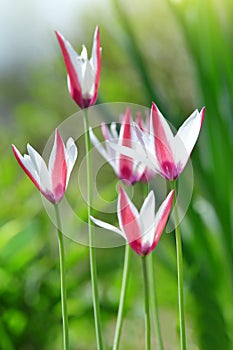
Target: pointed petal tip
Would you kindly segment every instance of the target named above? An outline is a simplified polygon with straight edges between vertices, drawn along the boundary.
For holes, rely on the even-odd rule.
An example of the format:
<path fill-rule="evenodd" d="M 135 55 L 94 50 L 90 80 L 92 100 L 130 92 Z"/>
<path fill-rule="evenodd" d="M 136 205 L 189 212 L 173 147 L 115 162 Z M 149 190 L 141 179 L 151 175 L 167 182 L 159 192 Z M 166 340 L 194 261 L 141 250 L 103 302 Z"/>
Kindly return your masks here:
<path fill-rule="evenodd" d="M 100 45 L 100 32 L 98 24 L 95 29 L 93 41 L 93 43 L 96 42 L 97 44 L 98 51 L 99 50 L 101 50 Z"/>
<path fill-rule="evenodd" d="M 26 147 L 29 153 L 29 149 L 30 150 L 34 151 L 34 148 L 30 145 L 29 141 L 26 146 Z"/>
<path fill-rule="evenodd" d="M 55 141 L 57 142 L 58 141 L 63 143 L 63 140 L 60 133 L 59 132 L 58 128 L 57 127 L 55 130 Z"/>
<path fill-rule="evenodd" d="M 158 111 L 158 108 L 154 101 L 152 101 L 152 110 L 154 111 Z"/>
<path fill-rule="evenodd" d="M 204 120 L 206 109 L 205 105 L 201 110 L 200 115 L 201 113 L 201 126 Z"/>
<path fill-rule="evenodd" d="M 55 129 L 55 134 L 56 136 L 60 136 L 61 137 L 60 133 L 59 132 L 58 128 Z"/>
<path fill-rule="evenodd" d="M 144 203 L 146 199 L 150 197 L 154 197 L 155 198 L 154 192 L 155 191 L 151 190 L 146 197 L 144 201 Z"/>
<path fill-rule="evenodd" d="M 17 148 L 13 143 L 11 146 L 14 154 L 17 159 L 18 152 L 19 153 L 20 153 Z"/>
<path fill-rule="evenodd" d="M 130 107 L 127 107 L 124 115 L 122 123 L 125 124 L 132 124 L 132 119 Z"/>
<path fill-rule="evenodd" d="M 98 41 L 98 45 L 100 42 L 100 32 L 99 27 L 97 24 L 95 29 L 94 36 L 94 40 Z"/>
<path fill-rule="evenodd" d="M 64 42 L 65 38 L 64 37 L 59 31 L 55 30 L 55 34 L 60 45 Z"/>

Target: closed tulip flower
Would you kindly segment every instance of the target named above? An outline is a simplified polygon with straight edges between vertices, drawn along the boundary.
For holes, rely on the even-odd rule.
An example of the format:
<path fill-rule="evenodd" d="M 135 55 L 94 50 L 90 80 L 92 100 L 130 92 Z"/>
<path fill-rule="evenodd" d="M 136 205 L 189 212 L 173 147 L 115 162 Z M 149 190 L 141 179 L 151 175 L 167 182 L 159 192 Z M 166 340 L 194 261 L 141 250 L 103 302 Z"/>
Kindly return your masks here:
<path fill-rule="evenodd" d="M 68 82 L 68 87 L 70 94 L 74 101 L 78 104 L 81 109 L 86 108 L 95 104 L 97 98 L 101 67 L 101 55 L 100 38 L 99 29 L 100 28 L 96 27 L 93 43 L 92 52 L 91 58 L 89 60 L 86 47 L 83 45 L 82 51 L 80 55 L 74 50 L 69 41 L 64 38 L 60 32 L 56 32 L 57 39 L 61 48 L 64 60 L 66 66 Z"/>

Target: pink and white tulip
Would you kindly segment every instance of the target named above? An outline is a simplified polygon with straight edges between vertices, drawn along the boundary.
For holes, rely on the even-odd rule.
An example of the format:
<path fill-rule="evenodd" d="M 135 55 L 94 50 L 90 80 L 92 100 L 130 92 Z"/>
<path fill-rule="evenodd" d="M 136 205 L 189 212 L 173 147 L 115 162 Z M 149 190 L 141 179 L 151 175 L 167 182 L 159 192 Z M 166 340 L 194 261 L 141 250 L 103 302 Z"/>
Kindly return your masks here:
<path fill-rule="evenodd" d="M 101 123 L 101 129 L 103 137 L 105 141 L 104 143 L 105 147 L 100 143 L 90 127 L 90 136 L 92 144 L 96 147 L 99 152 L 106 160 L 112 167 L 114 171 L 118 178 L 128 185 L 132 185 L 139 181 L 148 182 L 155 174 L 154 172 L 150 171 L 140 162 L 139 162 L 134 158 L 126 156 L 117 151 L 113 150 L 109 143 L 109 142 L 113 142 L 117 143 L 117 145 L 130 148 L 137 144 L 137 136 L 134 129 L 133 124 L 131 113 L 129 108 L 127 108 L 125 113 L 122 118 L 120 130 L 119 135 L 116 128 L 116 122 L 111 123 L 110 128 L 107 127 L 105 123 Z"/>
<path fill-rule="evenodd" d="M 11 145 L 15 156 L 20 166 L 47 200 L 49 200 L 52 204 L 59 203 L 62 199 L 66 191 L 71 172 L 77 157 L 77 148 L 72 138 L 69 138 L 65 146 L 61 137 L 57 129 L 56 128 L 54 144 L 50 155 L 48 167 L 46 165 L 44 160 L 36 150 L 28 144 L 27 146 L 28 154 L 22 155 L 14 145 Z"/>
<path fill-rule="evenodd" d="M 200 112 L 196 109 L 181 126 L 175 136 L 173 134 L 168 123 L 154 103 L 152 103 L 150 118 L 149 132 L 143 130 L 136 124 L 134 124 L 134 129 L 141 147 L 138 147 L 138 143 L 134 143 L 131 148 L 125 147 L 111 143 L 110 147 L 119 152 L 133 158 L 139 162 L 140 161 L 146 165 L 151 169 L 166 179 L 170 181 L 177 179 L 184 169 L 187 163 L 194 146 L 197 140 L 204 119 L 205 109 L 204 107 Z"/>
<path fill-rule="evenodd" d="M 97 25 L 95 32 L 92 49 L 92 54 L 90 59 L 88 59 L 87 48 L 83 45 L 82 51 L 80 55 L 78 55 L 69 42 L 58 31 L 56 34 L 59 44 L 61 48 L 64 60 L 66 66 L 68 82 L 68 87 L 70 94 L 74 101 L 78 104 L 81 109 L 86 108 L 95 104 L 97 98 L 98 92 L 98 88 L 100 79 L 101 63 L 101 55 L 100 38 L 99 29 Z"/>
<path fill-rule="evenodd" d="M 195 110 L 185 122 L 181 126 L 178 130 L 175 136 L 173 134 L 167 122 L 155 104 L 152 102 L 151 119 L 150 121 L 151 125 L 152 135 L 159 174 L 170 181 L 176 179 L 180 175 L 189 159 L 190 155 L 197 140 L 204 119 L 205 109 L 204 107 L 201 111 Z"/>
<path fill-rule="evenodd" d="M 156 246 L 162 234 L 172 207 L 172 203 L 174 195 L 173 189 L 168 195 L 155 214 L 155 198 L 153 190 L 146 197 L 139 213 L 137 209 L 131 201 L 122 187 L 120 187 L 120 192 L 118 198 L 118 207 L 117 212 L 120 229 L 107 223 L 91 217 L 92 221 L 97 225 L 108 230 L 110 230 L 122 236 L 130 245 L 133 250 L 139 255 L 144 256 L 151 252 Z"/>

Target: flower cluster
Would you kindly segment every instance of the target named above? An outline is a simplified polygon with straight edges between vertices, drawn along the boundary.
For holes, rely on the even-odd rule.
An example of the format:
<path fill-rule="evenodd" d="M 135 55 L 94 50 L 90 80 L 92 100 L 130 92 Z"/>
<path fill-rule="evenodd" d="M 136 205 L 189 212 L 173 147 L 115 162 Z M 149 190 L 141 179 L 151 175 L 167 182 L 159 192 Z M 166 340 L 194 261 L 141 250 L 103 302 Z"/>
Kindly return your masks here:
<path fill-rule="evenodd" d="M 134 123 L 129 107 L 121 117 L 119 134 L 115 122 L 110 124 L 110 129 L 103 121 L 101 129 L 104 140 L 104 146 L 98 139 L 90 127 L 89 131 L 91 142 L 111 166 L 119 179 L 127 185 L 132 185 L 138 182 L 150 182 L 157 173 L 169 181 L 176 180 L 183 170 L 187 162 L 198 137 L 204 117 L 205 107 L 199 113 L 196 109 L 179 129 L 176 135 L 174 136 L 167 122 L 153 101 L 151 111 L 145 122 L 139 113 Z M 119 233 L 126 239 L 134 250 L 141 255 L 149 253 L 156 245 L 166 223 L 171 207 L 173 192 L 168 195 L 154 218 L 154 207 L 155 199 L 152 191 L 146 198 L 139 214 L 134 206 L 127 196 L 124 190 L 120 187 L 117 212 L 121 230 L 117 229 L 110 225 L 93 218 L 92 219 L 96 224 Z M 15 146 L 12 146 L 17 161 L 43 195 L 52 203 L 59 203 L 62 199 L 66 190 L 72 168 L 77 157 L 77 149 L 71 137 L 65 146 L 57 129 L 56 131 L 54 145 L 50 156 L 48 168 L 40 155 L 28 144 L 28 155 L 22 156 Z M 56 34 L 63 56 L 66 67 L 68 80 L 68 88 L 71 96 L 81 109 L 95 104 L 97 98 L 101 66 L 101 53 L 99 27 L 96 27 L 93 43 L 91 59 L 88 59 L 87 51 L 84 45 L 81 54 L 77 54 L 69 42 L 58 31 Z"/>
<path fill-rule="evenodd" d="M 88 156 L 87 164 L 91 163 L 90 152 L 91 143 L 111 166 L 117 176 L 125 185 L 130 186 L 140 182 L 148 184 L 156 174 L 172 182 L 178 179 L 185 167 L 196 142 L 204 119 L 205 107 L 201 111 L 195 110 L 181 126 L 175 135 L 156 105 L 153 101 L 150 114 L 146 116 L 146 120 L 138 113 L 135 122 L 133 118 L 129 107 L 120 118 L 119 130 L 116 123 L 111 123 L 109 127 L 103 122 L 101 126 L 102 136 L 105 141 L 100 142 L 86 121 L 86 149 Z M 92 226 L 90 220 L 97 225 L 105 229 L 110 230 L 122 236 L 132 249 L 143 258 L 153 251 L 157 245 L 168 220 L 172 207 L 175 191 L 171 190 L 155 213 L 155 194 L 151 190 L 144 200 L 139 212 L 135 206 L 129 198 L 124 188 L 120 186 L 118 198 L 117 213 L 119 228 L 93 217 L 91 209 L 92 204 L 90 199 L 88 210 L 88 222 L 90 250 L 90 256 L 93 290 L 93 301 L 97 335 L 98 349 L 102 349 L 100 329 L 98 322 L 98 296 L 96 284 L 95 261 L 92 245 Z M 14 144 L 12 146 L 15 157 L 21 167 L 46 199 L 54 205 L 58 226 L 60 220 L 59 218 L 58 205 L 63 198 L 66 192 L 71 172 L 74 166 L 78 152 L 73 139 L 69 138 L 65 145 L 57 129 L 56 129 L 54 142 L 50 156 L 48 166 L 38 152 L 28 144 L 27 148 L 28 154 L 22 155 Z M 58 31 L 56 34 L 62 53 L 67 71 L 68 89 L 72 98 L 81 109 L 85 109 L 95 104 L 97 99 L 100 78 L 101 64 L 100 29 L 96 27 L 93 43 L 91 58 L 88 58 L 87 50 L 84 45 L 82 51 L 79 56 L 69 42 Z M 60 228 L 58 227 L 58 236 L 60 251 L 61 277 L 61 291 L 63 318 L 64 349 L 68 350 L 69 345 L 68 336 L 68 321 L 66 307 L 64 264 L 64 250 Z M 87 167 L 87 183 L 90 184 L 92 180 L 90 168 Z M 183 274 L 178 272 L 178 278 Z M 179 303 L 182 308 L 182 303 L 179 298 Z M 148 308 L 146 312 L 148 317 Z"/>
<path fill-rule="evenodd" d="M 153 101 L 152 104 L 150 119 L 147 128 L 141 126 L 141 124 L 135 123 L 132 124 L 132 134 L 137 135 L 137 141 L 132 142 L 129 148 L 125 146 L 124 142 L 120 143 L 115 140 L 109 143 L 110 147 L 124 155 L 132 158 L 145 165 L 156 173 L 163 177 L 168 181 L 172 181 L 177 179 L 184 169 L 187 163 L 193 148 L 197 140 L 204 119 L 205 109 L 204 107 L 200 112 L 196 110 L 192 113 L 179 129 L 176 135 L 174 136 L 166 120 Z"/>

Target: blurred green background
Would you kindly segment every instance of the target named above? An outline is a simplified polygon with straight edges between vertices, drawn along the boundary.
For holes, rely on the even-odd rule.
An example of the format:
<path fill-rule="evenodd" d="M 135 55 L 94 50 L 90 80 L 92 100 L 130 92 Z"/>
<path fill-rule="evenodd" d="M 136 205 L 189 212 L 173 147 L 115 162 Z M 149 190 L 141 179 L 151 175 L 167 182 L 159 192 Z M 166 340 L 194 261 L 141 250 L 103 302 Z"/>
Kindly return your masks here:
<path fill-rule="evenodd" d="M 233 2 L 229 0 L 218 1 L 213 0 L 127 1 L 67 1 L 31 2 L 27 1 L 13 2 L 1 1 L 0 70 L 0 151 L 0 193 L 1 197 L 0 222 L 0 350 L 60 350 L 62 340 L 58 253 L 55 229 L 45 213 L 39 193 L 20 169 L 12 154 L 11 143 L 15 143 L 23 153 L 28 141 L 41 153 L 49 136 L 60 123 L 78 110 L 67 91 L 64 65 L 53 30 L 61 30 L 79 52 L 82 42 L 90 49 L 95 25 L 99 24 L 101 32 L 101 44 L 103 48 L 103 62 L 98 102 L 130 102 L 150 107 L 152 99 L 156 102 L 165 116 L 177 127 L 196 108 L 207 107 L 206 116 L 201 134 L 192 156 L 195 180 L 192 202 L 181 226 L 184 252 L 185 305 L 187 324 L 188 350 L 233 350 L 233 187 L 232 183 L 233 155 Z M 70 323 L 71 349 L 90 350 L 96 349 L 93 318 L 89 269 L 88 249 L 66 238 L 68 293 L 68 304 Z M 174 237 L 172 233 L 163 236 L 154 254 L 160 317 L 165 350 L 178 349 L 177 320 L 177 288 Z M 98 249 L 97 256 L 102 317 L 106 349 L 111 348 L 120 290 L 124 248 L 110 249 Z M 120 349 L 143 349 L 144 325 L 141 266 L 137 255 L 132 253 L 130 282 L 127 295 L 126 312 Z M 86 220 L 86 208 L 81 206 L 76 182 L 73 176 L 67 195 L 80 215 Z M 104 195 L 112 197 L 112 190 L 109 182 Z M 153 335 L 153 349 L 156 349 L 155 333 Z M 82 156 L 82 139 L 78 144 Z M 114 190 L 116 181 L 111 171 Z"/>

